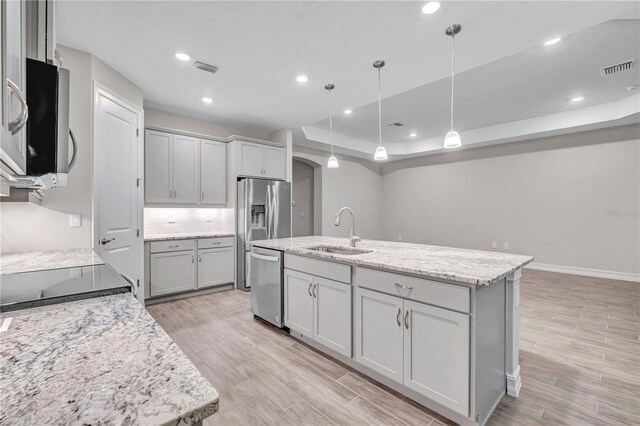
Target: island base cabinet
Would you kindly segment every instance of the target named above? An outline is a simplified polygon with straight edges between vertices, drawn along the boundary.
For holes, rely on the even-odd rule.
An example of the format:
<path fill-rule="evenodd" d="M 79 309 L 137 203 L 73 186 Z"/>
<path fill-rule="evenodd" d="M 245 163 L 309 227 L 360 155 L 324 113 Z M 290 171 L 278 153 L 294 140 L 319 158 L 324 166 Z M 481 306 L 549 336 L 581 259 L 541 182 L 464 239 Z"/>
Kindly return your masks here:
<path fill-rule="evenodd" d="M 292 271 L 285 269 L 284 276 L 284 297 L 285 317 L 284 321 L 285 325 L 291 329 L 309 337 L 313 338 L 313 310 L 314 300 L 312 291 L 313 287 L 313 276 L 308 274 Z"/>
<path fill-rule="evenodd" d="M 356 349 L 355 361 L 399 383 L 403 383 L 403 328 L 402 324 L 403 300 L 400 298 L 360 288 L 356 288 L 356 306 L 355 327 Z"/>
<path fill-rule="evenodd" d="M 351 293 L 352 289 L 350 285 L 291 270 L 285 269 L 284 276 L 284 291 L 285 305 L 284 322 L 287 327 L 312 339 L 322 345 L 350 358 L 352 342 L 351 335 Z"/>
<path fill-rule="evenodd" d="M 152 297 L 184 291 L 191 290 L 196 288 L 195 273 L 195 260 L 194 251 L 187 251 L 156 253 L 150 254 L 150 271 L 151 275 L 150 284 L 150 296 Z"/>
<path fill-rule="evenodd" d="M 198 288 L 203 288 L 230 283 L 234 281 L 234 247 L 223 247 L 225 248 L 207 249 L 198 249 Z"/>
<path fill-rule="evenodd" d="M 404 385 L 425 396 L 465 416 L 469 415 L 469 357 L 469 316 L 459 313 L 415 302 L 404 300 Z"/>

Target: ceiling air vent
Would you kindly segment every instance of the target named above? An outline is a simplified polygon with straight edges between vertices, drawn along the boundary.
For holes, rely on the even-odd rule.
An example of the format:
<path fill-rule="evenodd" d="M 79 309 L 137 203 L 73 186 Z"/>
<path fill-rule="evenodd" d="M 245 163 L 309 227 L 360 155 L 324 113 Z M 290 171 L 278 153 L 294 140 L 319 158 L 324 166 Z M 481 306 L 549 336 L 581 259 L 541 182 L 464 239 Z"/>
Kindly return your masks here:
<path fill-rule="evenodd" d="M 193 64 L 194 67 L 201 70 L 212 73 L 216 73 L 218 71 L 218 67 L 217 67 L 213 65 L 209 64 L 199 61 L 196 60 Z"/>
<path fill-rule="evenodd" d="M 636 66 L 636 60 L 630 60 L 625 62 L 610 66 L 603 68 L 601 72 L 602 76 L 607 76 L 626 71 L 630 70 Z"/>
<path fill-rule="evenodd" d="M 387 124 L 387 126 L 401 127 L 405 125 L 404 124 L 400 122 L 395 122 Z"/>

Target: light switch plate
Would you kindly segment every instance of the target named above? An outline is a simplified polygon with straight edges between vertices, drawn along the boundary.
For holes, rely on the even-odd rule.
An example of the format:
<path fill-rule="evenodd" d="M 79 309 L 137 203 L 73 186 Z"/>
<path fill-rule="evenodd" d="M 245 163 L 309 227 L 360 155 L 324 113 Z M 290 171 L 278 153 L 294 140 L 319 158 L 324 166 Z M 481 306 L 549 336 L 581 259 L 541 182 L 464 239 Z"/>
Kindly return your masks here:
<path fill-rule="evenodd" d="M 175 216 L 173 215 L 169 215 L 168 222 L 171 223 L 175 223 Z"/>
<path fill-rule="evenodd" d="M 208 222 L 212 222 L 213 220 L 213 216 L 212 214 L 208 214 L 206 220 Z"/>
<path fill-rule="evenodd" d="M 79 214 L 73 214 L 69 215 L 69 226 L 72 227 L 81 227 L 82 223 L 81 215 Z"/>
<path fill-rule="evenodd" d="M 504 248 L 504 250 L 509 250 L 510 246 L 508 242 L 505 242 L 503 246 Z"/>

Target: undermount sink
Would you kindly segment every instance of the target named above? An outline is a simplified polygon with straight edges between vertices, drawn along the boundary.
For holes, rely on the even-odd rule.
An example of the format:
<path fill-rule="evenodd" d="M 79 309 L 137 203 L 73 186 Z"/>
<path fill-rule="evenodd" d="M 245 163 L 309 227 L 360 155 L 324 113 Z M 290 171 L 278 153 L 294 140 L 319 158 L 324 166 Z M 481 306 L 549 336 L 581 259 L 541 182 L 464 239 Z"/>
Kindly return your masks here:
<path fill-rule="evenodd" d="M 362 249 L 356 248 L 335 246 L 323 245 L 315 246 L 306 248 L 313 251 L 331 253 L 345 255 L 356 255 L 368 253 L 372 252 L 372 250 Z"/>

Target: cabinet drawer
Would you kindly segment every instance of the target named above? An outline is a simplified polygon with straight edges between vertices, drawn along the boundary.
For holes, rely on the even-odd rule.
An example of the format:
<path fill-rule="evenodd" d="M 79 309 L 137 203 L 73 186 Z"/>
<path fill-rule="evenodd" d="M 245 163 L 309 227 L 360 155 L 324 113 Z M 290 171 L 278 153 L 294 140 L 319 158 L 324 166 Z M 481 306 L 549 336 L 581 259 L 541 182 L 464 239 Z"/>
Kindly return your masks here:
<path fill-rule="evenodd" d="M 358 287 L 366 288 L 401 297 L 462 312 L 470 312 L 470 291 L 467 287 L 444 283 L 397 274 L 358 267 L 355 273 L 355 281 Z"/>
<path fill-rule="evenodd" d="M 284 261 L 285 268 L 298 271 L 317 276 L 322 277 L 341 282 L 351 284 L 351 266 L 347 265 L 300 256 L 285 254 Z"/>
<path fill-rule="evenodd" d="M 187 250 L 193 250 L 195 247 L 195 240 L 191 239 L 187 240 L 176 240 L 158 241 L 154 241 L 150 243 L 150 252 L 153 253 L 167 252 Z"/>
<path fill-rule="evenodd" d="M 228 247 L 232 247 L 234 244 L 234 237 L 218 237 L 214 238 L 202 238 L 197 240 L 197 245 L 198 249 L 209 248 Z"/>

